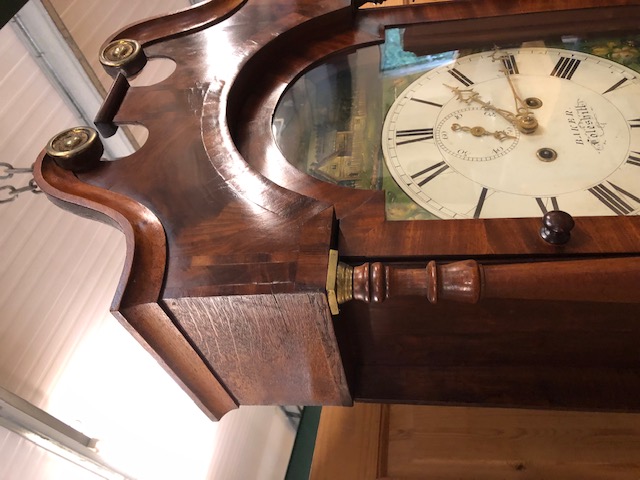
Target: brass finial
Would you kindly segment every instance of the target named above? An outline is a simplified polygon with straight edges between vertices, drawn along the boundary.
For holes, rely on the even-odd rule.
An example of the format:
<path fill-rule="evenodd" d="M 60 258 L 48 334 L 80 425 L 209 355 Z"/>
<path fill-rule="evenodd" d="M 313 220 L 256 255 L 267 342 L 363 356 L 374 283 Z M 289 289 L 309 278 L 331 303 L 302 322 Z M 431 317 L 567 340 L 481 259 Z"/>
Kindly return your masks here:
<path fill-rule="evenodd" d="M 100 61 L 107 71 L 113 75 L 119 71 L 123 71 L 127 76 L 134 75 L 140 71 L 145 65 L 147 60 L 143 50 L 139 42 L 132 39 L 118 39 L 108 44 L 100 53 Z"/>
<path fill-rule="evenodd" d="M 99 162 L 104 151 L 102 143 L 95 129 L 84 126 L 70 128 L 57 134 L 49 140 L 45 149 L 48 156 L 52 158 L 59 166 L 68 170 L 77 171 L 86 171 L 96 166 Z"/>

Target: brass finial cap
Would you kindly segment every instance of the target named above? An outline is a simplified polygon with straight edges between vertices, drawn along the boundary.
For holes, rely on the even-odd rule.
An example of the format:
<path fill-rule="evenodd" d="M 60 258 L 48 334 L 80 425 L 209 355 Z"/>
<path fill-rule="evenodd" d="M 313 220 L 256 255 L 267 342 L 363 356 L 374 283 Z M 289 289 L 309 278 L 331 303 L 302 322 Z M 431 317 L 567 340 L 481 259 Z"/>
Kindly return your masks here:
<path fill-rule="evenodd" d="M 104 150 L 103 145 L 95 129 L 88 127 L 82 126 L 68 129 L 57 134 L 48 141 L 46 148 L 46 154 L 50 157 L 62 168 L 76 172 L 87 171 L 97 166 L 101 159 Z"/>
<path fill-rule="evenodd" d="M 119 39 L 111 42 L 100 52 L 100 61 L 105 69 L 110 75 L 115 76 L 119 70 L 127 76 L 135 75 L 146 65 L 147 59 L 139 42 L 132 39 Z"/>

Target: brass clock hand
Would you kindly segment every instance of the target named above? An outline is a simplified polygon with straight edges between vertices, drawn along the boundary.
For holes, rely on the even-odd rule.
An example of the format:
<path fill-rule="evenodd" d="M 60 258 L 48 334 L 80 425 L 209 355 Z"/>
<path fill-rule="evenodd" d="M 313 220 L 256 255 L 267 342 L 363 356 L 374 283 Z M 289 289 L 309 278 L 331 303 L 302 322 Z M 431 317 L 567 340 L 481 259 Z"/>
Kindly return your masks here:
<path fill-rule="evenodd" d="M 538 124 L 533 115 L 523 115 L 511 112 L 507 110 L 499 108 L 481 99 L 479 93 L 472 89 L 462 89 L 444 84 L 447 87 L 453 91 L 459 101 L 469 104 L 469 103 L 474 102 L 479 104 L 484 108 L 496 112 L 511 123 L 523 133 L 528 134 L 533 133 L 537 128 Z"/>
<path fill-rule="evenodd" d="M 515 124 L 520 131 L 527 134 L 535 132 L 538 126 L 538 123 L 534 115 L 530 110 L 526 102 L 519 95 L 511 77 L 511 72 L 507 65 L 508 56 L 504 55 L 497 55 L 501 52 L 497 48 L 491 57 L 496 61 L 500 61 L 502 65 L 501 72 L 505 75 L 514 98 L 517 113 L 516 116 L 516 122 Z"/>
<path fill-rule="evenodd" d="M 471 133 L 472 135 L 477 137 L 488 136 L 492 136 L 497 139 L 501 141 L 508 139 L 516 139 L 517 137 L 506 132 L 502 130 L 497 131 L 493 132 L 487 130 L 481 126 L 467 127 L 469 126 L 463 126 L 457 123 L 451 124 L 451 129 L 454 131 L 459 131 Z"/>
<path fill-rule="evenodd" d="M 473 102 L 480 104 L 483 108 L 494 111 L 515 125 L 517 115 L 507 110 L 496 107 L 489 102 L 486 102 L 482 100 L 478 92 L 471 88 L 467 89 L 462 89 L 445 84 L 443 85 L 452 90 L 456 96 L 457 100 L 469 104 Z"/>

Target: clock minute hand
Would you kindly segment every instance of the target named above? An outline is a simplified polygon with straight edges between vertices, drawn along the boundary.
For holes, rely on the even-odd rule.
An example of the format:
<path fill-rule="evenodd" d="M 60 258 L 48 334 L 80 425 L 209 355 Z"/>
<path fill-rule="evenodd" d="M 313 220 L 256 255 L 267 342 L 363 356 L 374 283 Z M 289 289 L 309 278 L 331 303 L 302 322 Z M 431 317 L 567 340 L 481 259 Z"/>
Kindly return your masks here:
<path fill-rule="evenodd" d="M 519 95 L 512 79 L 510 70 L 506 66 L 506 56 L 493 56 L 494 60 L 500 60 L 502 67 L 500 70 L 505 76 L 507 80 L 515 102 L 517 114 L 516 115 L 516 122 L 515 124 L 520 131 L 527 134 L 535 132 L 538 127 L 538 123 L 533 113 L 529 109 L 525 101 Z"/>

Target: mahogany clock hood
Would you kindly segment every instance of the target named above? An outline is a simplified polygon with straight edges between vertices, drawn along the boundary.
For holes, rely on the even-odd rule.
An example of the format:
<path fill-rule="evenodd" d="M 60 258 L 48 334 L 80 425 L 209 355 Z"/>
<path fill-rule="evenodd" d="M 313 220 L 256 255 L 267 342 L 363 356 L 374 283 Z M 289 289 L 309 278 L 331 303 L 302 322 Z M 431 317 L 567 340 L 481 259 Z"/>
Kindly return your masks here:
<path fill-rule="evenodd" d="M 127 67 L 108 67 L 115 83 L 95 121 L 99 131 L 108 134 L 124 123 L 140 123 L 150 131 L 145 145 L 129 157 L 95 163 L 88 169 L 65 170 L 44 150 L 34 169 L 39 187 L 60 207 L 114 225 L 126 235 L 126 264 L 111 308 L 119 319 L 211 417 L 219 418 L 239 404 L 349 404 L 354 400 L 632 410 L 640 408 L 637 343 L 640 338 L 638 296 L 626 282 L 637 282 L 640 223 L 637 217 L 587 217 L 577 220 L 569 242 L 559 248 L 539 239 L 540 219 L 393 222 L 385 220 L 383 192 L 355 190 L 325 183 L 292 167 L 274 143 L 271 121 L 281 95 L 302 73 L 331 56 L 384 41 L 384 28 L 407 25 L 407 39 L 433 50 L 561 33 L 583 34 L 595 29 L 611 33 L 636 28 L 640 1 L 457 1 L 368 10 L 343 0 L 216 0 L 122 29 L 105 46 L 118 39 L 136 40 L 147 58 L 168 57 L 177 63 L 176 71 L 159 85 L 129 88 Z M 397 294 L 393 281 L 410 276 L 404 270 L 424 271 L 428 262 L 435 261 L 434 272 L 452 260 L 471 259 L 483 263 L 525 264 L 529 285 L 535 289 L 538 271 L 529 267 L 541 262 L 569 261 L 562 275 L 581 283 L 561 297 L 506 296 L 474 305 L 440 302 L 434 305 L 411 292 L 378 304 L 346 303 L 335 317 L 330 309 L 328 274 L 334 267 L 333 249 L 349 268 L 367 262 L 387 262 L 387 297 Z M 614 277 L 625 294 L 616 299 L 585 297 L 577 291 L 598 291 L 597 285 Z M 374 289 L 378 277 L 352 278 L 363 290 Z M 480 265 L 483 282 L 498 270 Z"/>

